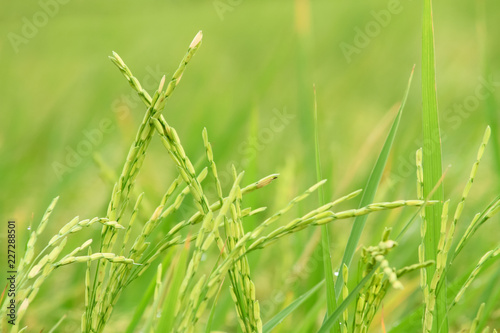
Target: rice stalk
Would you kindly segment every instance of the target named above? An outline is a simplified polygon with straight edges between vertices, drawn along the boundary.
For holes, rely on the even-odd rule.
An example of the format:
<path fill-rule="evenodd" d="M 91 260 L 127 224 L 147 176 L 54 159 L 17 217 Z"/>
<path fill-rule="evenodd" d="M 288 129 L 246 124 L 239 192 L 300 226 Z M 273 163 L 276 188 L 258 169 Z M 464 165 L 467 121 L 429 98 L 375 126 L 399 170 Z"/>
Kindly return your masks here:
<path fill-rule="evenodd" d="M 470 328 L 469 333 L 473 333 L 477 332 L 477 328 L 483 312 L 485 305 L 485 303 L 482 303 L 478 310 L 477 314 L 472 323 Z"/>
<path fill-rule="evenodd" d="M 466 291 L 471 284 L 479 274 L 486 263 L 500 254 L 500 245 L 496 249 L 488 251 L 479 261 L 476 265 L 471 273 L 465 282 L 461 287 L 458 292 L 449 306 L 449 310 L 458 303 L 464 295 Z"/>
<path fill-rule="evenodd" d="M 328 226 L 326 225 L 321 227 L 321 241 L 322 255 L 323 269 L 326 282 L 327 300 L 327 316 L 331 315 L 336 307 L 335 284 L 331 260 L 330 245 L 330 240 Z M 315 85 L 314 88 L 314 124 L 315 142 L 316 176 L 316 181 L 319 182 L 322 180 L 321 162 L 319 140 L 318 114 L 317 105 L 317 99 Z M 323 187 L 318 188 L 318 200 L 320 205 L 325 205 L 326 203 L 323 191 Z"/>
<path fill-rule="evenodd" d="M 441 143 L 436 86 L 436 73 L 433 16 L 432 7 L 432 0 L 423 0 L 422 47 L 422 99 L 423 109 L 422 113 L 423 131 L 423 171 L 425 175 L 423 182 L 423 194 L 426 199 L 432 193 L 430 199 L 440 201 L 435 205 L 425 207 L 426 229 L 424 240 L 425 247 L 424 251 L 426 260 L 437 260 L 438 244 L 440 232 L 442 205 L 445 196 L 442 183 L 433 191 L 434 187 L 438 184 L 443 172 L 442 165 Z M 430 330 L 432 332 L 448 332 L 448 326 L 446 318 L 446 281 L 444 281 L 443 288 L 439 290 L 436 296 L 436 304 L 434 314 L 436 320 Z M 435 267 L 431 266 L 427 269 L 427 285 L 431 284 L 431 280 L 434 275 Z M 443 325 L 440 329 L 436 323 L 443 320 Z"/>

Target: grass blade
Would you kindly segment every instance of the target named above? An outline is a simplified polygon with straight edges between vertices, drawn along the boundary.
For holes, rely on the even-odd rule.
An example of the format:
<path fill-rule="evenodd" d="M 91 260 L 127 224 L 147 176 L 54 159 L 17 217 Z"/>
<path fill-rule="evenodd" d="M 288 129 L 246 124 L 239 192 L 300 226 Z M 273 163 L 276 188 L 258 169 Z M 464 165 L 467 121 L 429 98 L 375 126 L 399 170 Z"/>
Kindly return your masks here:
<path fill-rule="evenodd" d="M 323 225 L 321 228 L 321 238 L 322 256 L 324 275 L 326 281 L 327 299 L 327 316 L 331 315 L 336 308 L 335 285 L 333 273 L 333 269 L 331 261 L 330 244 L 328 225 Z M 317 111 L 317 99 L 315 85 L 314 87 L 314 120 L 315 142 L 316 175 L 318 182 L 322 180 L 321 163 L 319 141 L 318 114 Z M 319 202 L 321 206 L 326 204 L 325 200 L 323 186 L 318 189 Z"/>
<path fill-rule="evenodd" d="M 377 269 L 381 265 L 377 263 L 373 268 L 358 284 L 349 294 L 344 300 L 337 308 L 334 313 L 325 320 L 318 333 L 327 333 L 334 325 L 350 303 L 352 302 L 363 287 L 372 277 Z"/>
<path fill-rule="evenodd" d="M 55 333 L 56 331 L 56 330 L 65 319 L 66 317 L 66 315 L 63 315 L 59 321 L 52 327 L 48 333 Z"/>
<path fill-rule="evenodd" d="M 424 0 L 422 32 L 422 80 L 423 128 L 423 194 L 426 198 L 442 176 L 442 167 L 441 144 L 437 100 L 433 20 L 432 11 L 432 0 Z M 445 196 L 442 183 L 429 199 L 434 200 L 440 200 L 438 204 L 425 207 L 426 230 L 424 238 L 425 256 L 426 260 L 436 260 L 438 244 L 440 233 L 442 202 Z M 432 328 L 430 332 L 438 332 L 438 325 L 442 322 L 441 332 L 448 332 L 448 324 L 444 317 L 446 313 L 446 276 L 442 287 L 437 294 Z M 430 286 L 436 267 L 432 266 L 427 269 L 427 282 Z"/>
<path fill-rule="evenodd" d="M 222 283 L 221 283 L 214 300 L 209 316 L 206 327 L 205 331 L 206 333 L 210 333 L 212 330 L 212 328 L 213 320 L 215 316 L 216 306 L 218 302 L 219 297 L 221 292 L 224 281 L 224 279 Z"/>
<path fill-rule="evenodd" d="M 401 105 L 384 144 L 369 178 L 360 203 L 360 208 L 373 202 L 375 195 L 377 189 L 383 173 L 399 124 L 408 95 L 412 80 L 414 71 L 413 67 L 409 80 Z M 354 221 L 344 254 L 340 267 L 343 267 L 344 264 L 349 267 L 366 222 L 367 216 L 359 216 Z M 338 298 L 342 289 L 343 281 L 341 274 L 339 274 L 335 286 L 335 293 L 337 298 Z"/>
<path fill-rule="evenodd" d="M 146 321 L 145 327 L 142 332 L 149 333 L 154 333 L 154 328 L 157 321 L 158 315 L 158 311 L 159 309 L 161 296 L 164 289 L 164 284 L 167 279 L 167 274 L 165 274 L 165 279 L 163 276 L 163 267 L 160 263 L 157 268 L 156 281 L 155 287 L 152 307 L 151 307 L 149 316 Z"/>
<path fill-rule="evenodd" d="M 182 283 L 186 269 L 188 256 L 189 252 L 189 244 L 185 244 L 187 245 L 182 249 L 177 262 L 173 277 L 171 282 L 162 307 L 161 316 L 158 322 L 157 329 L 158 332 L 170 332 L 172 331 L 175 319 L 174 314 L 178 295 L 181 283 Z"/>
<path fill-rule="evenodd" d="M 499 305 L 500 295 L 500 285 L 497 283 L 500 279 L 500 267 L 493 275 L 490 279 L 489 283 L 484 285 L 486 285 L 486 287 L 481 298 L 486 305 L 484 312 L 484 315 L 477 328 L 478 332 L 482 332 L 488 322 L 488 318 L 492 318 L 492 314 L 496 309 L 498 303 Z"/>
<path fill-rule="evenodd" d="M 156 275 L 151 280 L 146 290 L 142 299 L 137 307 L 131 320 L 125 332 L 128 333 L 132 333 L 136 331 L 136 328 L 140 321 L 147 307 L 150 303 L 150 301 L 153 296 L 155 288 L 156 282 Z M 173 251 L 170 251 L 165 257 L 163 262 L 163 266 L 168 266 L 173 255 Z"/>
<path fill-rule="evenodd" d="M 454 306 L 461 300 L 464 295 L 466 291 L 482 270 L 487 267 L 486 263 L 491 262 L 491 259 L 496 259 L 500 254 L 500 245 L 494 249 L 489 251 L 481 258 L 472 271 L 467 279 L 463 284 L 453 300 L 449 306 L 450 310 Z M 441 319 L 445 321 L 445 318 Z"/>
<path fill-rule="evenodd" d="M 155 279 L 152 279 L 141 301 L 137 307 L 135 312 L 130 323 L 129 324 L 125 332 L 127 333 L 131 333 L 135 332 L 135 330 L 141 319 L 154 293 L 156 283 Z"/>
<path fill-rule="evenodd" d="M 324 284 L 325 280 L 323 280 L 308 291 L 299 297 L 284 309 L 277 314 L 266 323 L 263 327 L 263 333 L 268 333 L 270 332 L 295 310 L 310 297 Z"/>
<path fill-rule="evenodd" d="M 324 300 L 326 296 L 325 294 L 320 294 L 317 301 L 314 305 L 310 307 L 305 316 L 298 325 L 294 325 L 294 329 L 298 332 L 311 332 L 315 331 L 317 320 L 317 314 L 320 313 L 323 308 Z"/>

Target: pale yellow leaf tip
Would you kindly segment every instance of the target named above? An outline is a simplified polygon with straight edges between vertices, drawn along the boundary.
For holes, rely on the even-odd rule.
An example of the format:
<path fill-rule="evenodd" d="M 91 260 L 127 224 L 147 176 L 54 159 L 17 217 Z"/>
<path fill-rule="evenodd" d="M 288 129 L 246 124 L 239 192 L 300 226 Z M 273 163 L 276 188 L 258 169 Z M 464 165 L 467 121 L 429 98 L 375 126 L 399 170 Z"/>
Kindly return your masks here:
<path fill-rule="evenodd" d="M 183 74 L 183 72 L 178 78 L 176 81 L 176 84 L 178 84 L 182 78 Z"/>
<path fill-rule="evenodd" d="M 259 189 L 270 184 L 272 181 L 278 178 L 279 174 L 273 174 L 269 176 L 262 179 L 257 182 L 257 188 Z"/>
<path fill-rule="evenodd" d="M 164 89 L 163 88 L 166 78 L 164 74 L 161 80 L 159 85 L 158 92 L 160 92 Z"/>
<path fill-rule="evenodd" d="M 29 304 L 30 303 L 28 298 L 27 298 L 25 299 L 24 299 L 19 308 L 19 312 L 24 311 L 28 308 Z"/>
<path fill-rule="evenodd" d="M 200 30 L 194 38 L 189 47 L 192 48 L 193 48 L 199 45 L 200 42 L 202 41 L 203 35 L 202 31 Z"/>
<path fill-rule="evenodd" d="M 157 220 L 159 217 L 162 211 L 163 207 L 164 206 L 158 206 L 151 218 L 151 220 Z"/>
<path fill-rule="evenodd" d="M 486 128 L 483 139 L 483 142 L 488 142 L 491 135 L 491 127 L 488 125 Z"/>

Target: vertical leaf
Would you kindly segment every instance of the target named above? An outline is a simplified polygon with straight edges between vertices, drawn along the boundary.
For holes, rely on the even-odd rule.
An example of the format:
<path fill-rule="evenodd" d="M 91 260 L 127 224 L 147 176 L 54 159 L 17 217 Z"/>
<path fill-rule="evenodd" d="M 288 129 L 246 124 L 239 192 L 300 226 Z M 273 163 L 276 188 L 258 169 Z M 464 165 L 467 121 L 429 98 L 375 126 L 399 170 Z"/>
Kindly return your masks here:
<path fill-rule="evenodd" d="M 336 308 L 335 285 L 333 274 L 333 269 L 331 261 L 330 245 L 328 225 L 323 225 L 321 228 L 321 235 L 322 257 L 327 294 L 327 316 L 330 316 Z M 315 142 L 316 175 L 319 183 L 322 179 L 319 140 L 319 131 L 318 124 L 317 105 L 316 90 L 314 86 L 314 120 Z M 320 205 L 326 204 L 324 194 L 323 187 L 318 188 L 318 194 Z"/>
<path fill-rule="evenodd" d="M 284 309 L 277 314 L 266 323 L 263 327 L 263 333 L 269 333 L 278 325 L 288 316 L 307 300 L 322 286 L 325 281 L 323 280 L 308 291 L 299 297 Z"/>
<path fill-rule="evenodd" d="M 408 95 L 412 80 L 414 69 L 413 67 L 405 93 L 398 112 L 389 132 L 388 136 L 378 157 L 375 165 L 371 173 L 364 191 L 359 207 L 363 207 L 373 202 L 381 178 L 394 140 Z M 344 264 L 349 267 L 353 257 L 366 222 L 367 215 L 363 215 L 355 218 L 340 267 L 343 267 Z M 335 286 L 335 293 L 337 298 L 339 297 L 343 284 L 343 279 L 341 274 L 339 274 Z"/>
<path fill-rule="evenodd" d="M 158 322 L 157 329 L 158 332 L 171 332 L 175 321 L 174 312 L 175 314 L 175 307 L 181 284 L 185 275 L 187 265 L 187 261 L 189 252 L 189 244 L 186 244 L 179 254 L 177 259 L 177 263 L 174 263 L 175 267 L 172 279 L 165 298 L 163 302 L 162 310 L 162 314 Z"/>
<path fill-rule="evenodd" d="M 437 100 L 434 37 L 432 6 L 432 0 L 424 0 L 422 32 L 422 81 L 423 129 L 423 155 L 424 195 L 426 199 L 442 176 L 442 167 L 441 144 Z M 431 196 L 430 200 L 439 200 L 438 204 L 425 207 L 426 228 L 424 240 L 426 260 L 436 260 L 438 243 L 440 232 L 442 202 L 444 198 L 443 184 L 440 184 Z M 443 285 L 437 294 L 432 331 L 437 333 L 442 322 L 441 332 L 448 332 L 448 326 L 447 321 L 444 317 L 446 313 L 446 277 Z M 436 267 L 432 266 L 427 269 L 427 282 L 430 286 Z"/>
<path fill-rule="evenodd" d="M 127 333 L 131 333 L 135 332 L 138 325 L 147 308 L 150 303 L 150 301 L 154 294 L 156 283 L 156 275 L 151 280 L 147 288 L 145 289 L 143 297 L 138 304 L 131 320 L 125 332 Z M 162 265 L 166 267 L 170 264 L 172 257 L 174 253 L 173 251 L 169 251 L 165 256 L 164 261 L 163 259 Z"/>
<path fill-rule="evenodd" d="M 358 294 L 365 285 L 372 277 L 380 265 L 381 264 L 376 264 L 373 268 L 357 285 L 342 302 L 337 308 L 332 315 L 327 318 L 326 319 L 318 332 L 319 333 L 327 333 L 331 329 L 350 303 L 355 299 Z"/>

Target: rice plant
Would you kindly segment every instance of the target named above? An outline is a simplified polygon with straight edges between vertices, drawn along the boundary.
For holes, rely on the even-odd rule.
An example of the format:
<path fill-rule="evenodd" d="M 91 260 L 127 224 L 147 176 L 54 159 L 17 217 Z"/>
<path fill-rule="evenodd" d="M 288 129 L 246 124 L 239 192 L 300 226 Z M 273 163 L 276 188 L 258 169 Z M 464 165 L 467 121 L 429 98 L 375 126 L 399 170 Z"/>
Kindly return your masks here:
<path fill-rule="evenodd" d="M 481 178 L 480 165 L 498 125 L 485 130 L 469 175 L 458 200 L 445 199 L 446 174 L 442 166 L 441 128 L 439 124 L 432 1 L 424 0 L 422 32 L 422 122 L 423 145 L 415 153 L 416 198 L 377 202 L 379 188 L 392 161 L 393 148 L 410 92 L 415 66 L 412 71 L 396 113 L 364 187 L 333 198 L 327 196 L 333 186 L 325 178 L 325 161 L 333 157 L 322 155 L 316 88 L 311 113 L 314 122 L 314 146 L 308 147 L 309 153 L 314 150 L 316 182 L 298 190 L 296 184 L 282 184 L 288 190 L 277 193 L 283 204 L 276 208 L 267 194 L 270 208 L 250 203 L 249 193 L 270 191 L 281 178 L 277 172 L 251 180 L 241 166 L 232 165 L 228 182 L 222 182 L 219 146 L 211 144 L 208 128 L 204 128 L 198 140 L 201 154 L 193 154 L 181 140 L 189 135 L 174 127 L 166 109 L 173 93 L 183 80 L 190 80 L 187 69 L 201 48 L 203 37 L 201 30 L 194 38 L 173 74 L 159 78 L 157 88 L 150 92 L 116 51 L 109 58 L 130 85 L 145 113 L 134 135 L 125 139 L 131 144 L 116 176 L 103 156 L 95 155 L 95 161 L 112 188 L 102 216 L 77 216 L 65 223 L 53 218 L 59 197 L 51 201 L 37 226 L 28 232 L 21 260 L 17 268 L 15 325 L 9 324 L 9 298 L 5 290 L 0 298 L 0 331 L 12 333 L 38 331 L 59 332 L 65 321 L 77 322 L 81 333 L 128 332 L 207 332 L 310 332 L 361 333 L 380 330 L 394 332 L 449 332 L 459 328 L 469 332 L 496 332 L 497 327 L 488 327 L 489 323 L 497 324 L 500 293 L 492 293 L 457 319 L 454 312 L 471 295 L 476 283 L 484 285 L 484 272 L 500 258 L 500 244 L 479 256 L 468 266 L 463 257 L 480 228 L 495 219 L 500 211 L 500 197 L 489 198 L 483 209 L 470 218 L 468 208 L 472 185 Z M 73 312 L 78 312 L 79 320 L 70 319 L 70 314 L 61 317 L 49 328 L 36 326 L 30 317 L 36 317 L 33 303 L 46 301 L 39 296 L 52 278 L 63 279 L 66 266 L 77 267 L 78 278 L 72 285 L 81 299 Z M 320 252 L 317 274 L 291 293 L 294 277 L 282 279 L 272 267 L 259 265 L 258 256 L 270 255 L 278 263 L 283 249 L 296 261 L 310 263 L 315 248 Z M 152 147 L 157 143 L 176 172 L 166 183 L 161 176 L 155 184 L 164 194 L 152 206 L 145 201 L 156 196 L 140 186 L 140 177 L 151 176 L 144 169 L 146 159 L 157 160 Z M 372 243 L 362 236 L 367 233 L 369 216 L 378 217 L 377 211 L 393 214 L 398 221 L 391 226 L 384 218 L 372 222 L 382 227 L 371 234 Z M 133 307 L 124 311 L 119 304 L 138 284 L 143 289 Z M 265 297 L 269 291 L 261 276 L 272 277 L 271 287 L 287 286 L 283 297 Z M 387 320 L 385 307 L 392 302 L 405 309 L 397 321 Z M 332 245 L 332 234 L 342 229 L 339 219 L 351 229 L 350 234 L 339 237 L 346 242 Z M 490 277 L 488 286 L 496 286 L 500 273 Z M 412 241 L 419 243 L 408 252 L 400 249 Z M 265 300 L 274 301 L 272 310 L 266 310 Z M 301 90 L 300 103 L 306 105 L 306 93 Z M 72 238 L 77 236 L 86 239 L 76 245 Z M 400 208 L 410 215 L 395 215 Z M 164 170 L 159 166 L 154 167 L 159 176 Z M 410 233 L 419 222 L 419 233 Z M 495 119 L 491 106 L 487 117 Z M 303 134 L 308 132 L 305 124 L 300 124 Z M 46 229 L 59 230 L 49 236 Z M 96 235 L 91 229 L 97 227 L 101 231 Z M 498 159 L 497 142 L 494 157 Z"/>
<path fill-rule="evenodd" d="M 233 170 L 233 184 L 228 194 L 224 194 L 219 180 L 213 151 L 205 128 L 203 137 L 208 165 L 216 185 L 218 200 L 210 202 L 202 186 L 203 181 L 207 175 L 207 168 L 197 172 L 182 146 L 180 138 L 175 129 L 171 127 L 161 113 L 169 97 L 180 81 L 186 67 L 202 43 L 201 31 L 195 36 L 179 66 L 167 84 L 164 76 L 158 88 L 152 96 L 147 93 L 118 54 L 114 53 L 111 59 L 141 98 L 147 109 L 125 161 L 122 171 L 113 188 L 106 217 L 81 220 L 77 217 L 64 225 L 42 250 L 36 252 L 37 236 L 42 233 L 57 202 L 57 198 L 52 202 L 37 229 L 33 231 L 27 244 L 25 256 L 19 267 L 20 306 L 17 320 L 21 321 L 26 311 L 46 278 L 57 268 L 69 264 L 88 263 L 84 279 L 85 309 L 81 321 L 81 332 L 103 332 L 123 291 L 131 282 L 142 274 L 171 248 L 178 246 L 193 247 L 187 267 L 174 273 L 181 278 L 178 291 L 170 288 L 169 292 L 177 292 L 175 312 L 163 313 L 160 318 L 175 315 L 167 325 L 153 316 L 146 322 L 145 331 L 155 331 L 157 326 L 164 325 L 174 332 L 193 332 L 227 275 L 241 330 L 245 332 L 262 332 L 263 325 L 247 258 L 249 252 L 263 248 L 287 235 L 315 225 L 324 225 L 335 220 L 365 215 L 373 212 L 407 206 L 421 206 L 424 202 L 420 200 L 406 200 L 370 204 L 360 208 L 337 212 L 331 211 L 333 207 L 356 196 L 360 191 L 354 192 L 335 201 L 328 203 L 265 234 L 265 230 L 273 224 L 295 205 L 326 184 L 323 179 L 294 199 L 283 209 L 265 219 L 253 230 L 245 230 L 242 218 L 263 212 L 265 207 L 254 209 L 243 206 L 243 195 L 268 185 L 278 175 L 270 175 L 245 187 L 241 185 L 244 173 Z M 131 195 L 150 143 L 156 133 L 180 173 L 167 188 L 162 200 L 147 220 L 139 221 L 138 213 L 143 194 L 138 196 L 132 209 Z M 187 220 L 176 223 L 159 242 L 151 243 L 151 239 L 159 225 L 169 220 L 172 213 L 180 208 L 189 192 L 198 210 Z M 92 248 L 92 239 L 62 256 L 69 235 L 98 222 L 103 226 L 97 253 Z M 152 309 L 153 313 L 161 310 L 166 281 L 161 264 L 158 264 Z M 220 259 L 210 274 L 200 274 L 201 259 L 214 244 L 220 252 Z M 135 223 L 142 224 L 140 233 L 134 236 L 132 230 Z M 181 234 L 182 229 L 191 229 L 186 237 Z M 9 332 L 17 332 L 20 326 L 13 326 Z M 77 255 L 87 249 L 87 255 Z"/>

